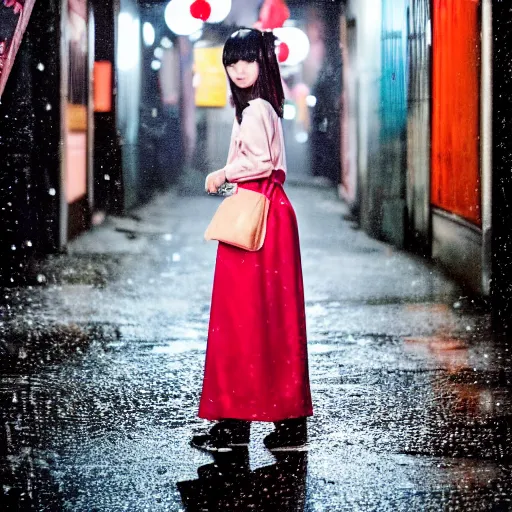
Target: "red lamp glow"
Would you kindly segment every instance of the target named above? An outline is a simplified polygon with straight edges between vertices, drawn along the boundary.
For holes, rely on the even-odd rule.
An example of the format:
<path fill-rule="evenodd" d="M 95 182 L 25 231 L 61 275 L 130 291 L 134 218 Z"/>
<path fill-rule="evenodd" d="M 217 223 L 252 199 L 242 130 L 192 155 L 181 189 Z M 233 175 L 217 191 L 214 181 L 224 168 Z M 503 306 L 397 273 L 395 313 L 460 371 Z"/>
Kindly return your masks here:
<path fill-rule="evenodd" d="M 284 42 L 280 42 L 278 47 L 277 58 L 278 56 L 278 61 L 281 63 L 285 62 L 289 56 L 290 52 L 289 46 L 285 43 Z"/>
<path fill-rule="evenodd" d="M 193 17 L 200 20 L 205 21 L 210 17 L 211 13 L 211 5 L 205 0 L 197 0 L 191 4 L 190 8 L 190 12 Z"/>
<path fill-rule="evenodd" d="M 14 0 L 3 0 L 4 5 L 8 8 L 13 7 L 14 11 L 14 14 L 19 14 L 23 9 L 23 4 L 18 1 Z"/>
<path fill-rule="evenodd" d="M 290 12 L 286 4 L 285 0 L 265 0 L 262 5 L 259 16 L 259 20 L 255 23 L 254 27 L 260 30 L 272 29 L 282 27 L 284 23 L 290 16 Z"/>

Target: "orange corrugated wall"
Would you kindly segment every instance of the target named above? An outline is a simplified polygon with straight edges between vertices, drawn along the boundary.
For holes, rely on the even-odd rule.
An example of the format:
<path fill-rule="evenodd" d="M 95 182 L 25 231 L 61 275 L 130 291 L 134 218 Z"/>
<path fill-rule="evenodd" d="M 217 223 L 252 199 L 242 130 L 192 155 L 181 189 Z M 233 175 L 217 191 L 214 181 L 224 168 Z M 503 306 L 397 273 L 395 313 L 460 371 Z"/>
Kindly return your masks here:
<path fill-rule="evenodd" d="M 476 225 L 481 226 L 479 144 L 480 68 L 480 0 L 434 0 L 433 19 L 433 84 L 432 99 L 433 103 L 432 120 L 432 205 L 460 216 Z"/>

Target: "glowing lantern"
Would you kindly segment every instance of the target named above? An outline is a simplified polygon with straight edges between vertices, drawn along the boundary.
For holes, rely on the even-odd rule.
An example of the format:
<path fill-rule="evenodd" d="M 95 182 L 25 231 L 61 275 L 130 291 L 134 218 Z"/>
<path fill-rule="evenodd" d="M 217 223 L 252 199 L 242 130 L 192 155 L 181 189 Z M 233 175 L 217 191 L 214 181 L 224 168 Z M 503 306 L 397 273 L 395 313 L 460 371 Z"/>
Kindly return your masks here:
<path fill-rule="evenodd" d="M 165 10 L 165 21 L 169 29 L 177 35 L 184 35 L 188 36 L 200 30 L 203 26 L 203 21 L 192 17 L 190 11 L 192 3 L 192 0 L 171 0 Z"/>
<path fill-rule="evenodd" d="M 204 0 L 196 0 L 191 4 L 190 9 L 190 13 L 192 17 L 198 19 L 202 21 L 206 21 L 210 17 L 212 9 L 208 1 Z"/>
<path fill-rule="evenodd" d="M 288 59 L 290 52 L 289 46 L 284 42 L 281 42 L 278 46 L 277 56 L 280 63 L 284 62 Z"/>
<path fill-rule="evenodd" d="M 310 43 L 308 37 L 303 31 L 296 27 L 288 27 L 274 28 L 273 33 L 279 39 L 278 57 L 279 61 L 286 65 L 294 66 L 305 60 L 309 53 L 310 49 Z M 284 43 L 287 46 L 288 54 L 284 60 L 279 59 L 281 51 L 285 54 L 285 50 L 280 50 Z"/>
<path fill-rule="evenodd" d="M 231 10 L 232 6 L 232 0 L 209 0 L 211 7 L 211 13 L 208 19 L 208 23 L 219 23 L 225 20 Z"/>
<path fill-rule="evenodd" d="M 265 0 L 261 8 L 258 22 L 254 26 L 260 30 L 271 29 L 282 27 L 284 23 L 290 16 L 290 12 L 284 0 Z"/>

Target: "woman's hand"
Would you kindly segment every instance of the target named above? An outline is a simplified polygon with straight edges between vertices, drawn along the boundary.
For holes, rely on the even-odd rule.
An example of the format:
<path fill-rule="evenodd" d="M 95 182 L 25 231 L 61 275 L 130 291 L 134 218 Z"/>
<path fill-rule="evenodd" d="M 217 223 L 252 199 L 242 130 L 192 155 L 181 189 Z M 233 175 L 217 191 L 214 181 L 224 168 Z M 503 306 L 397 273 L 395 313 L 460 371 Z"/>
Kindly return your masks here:
<path fill-rule="evenodd" d="M 205 189 L 208 193 L 215 194 L 219 188 L 226 182 L 226 178 L 225 171 L 222 169 L 211 173 L 206 177 L 205 185 Z"/>

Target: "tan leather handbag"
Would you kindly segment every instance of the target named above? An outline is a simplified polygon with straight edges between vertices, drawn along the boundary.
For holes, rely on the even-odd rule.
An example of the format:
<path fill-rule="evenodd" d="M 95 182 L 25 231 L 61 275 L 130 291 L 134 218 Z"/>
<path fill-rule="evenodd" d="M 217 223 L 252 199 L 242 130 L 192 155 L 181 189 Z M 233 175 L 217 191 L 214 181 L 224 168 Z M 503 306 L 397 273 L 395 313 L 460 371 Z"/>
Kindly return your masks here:
<path fill-rule="evenodd" d="M 270 202 L 266 196 L 258 192 L 237 187 L 236 192 L 222 201 L 212 219 L 204 235 L 206 240 L 216 240 L 250 251 L 257 251 L 262 248 L 266 233 L 267 220 Z"/>

